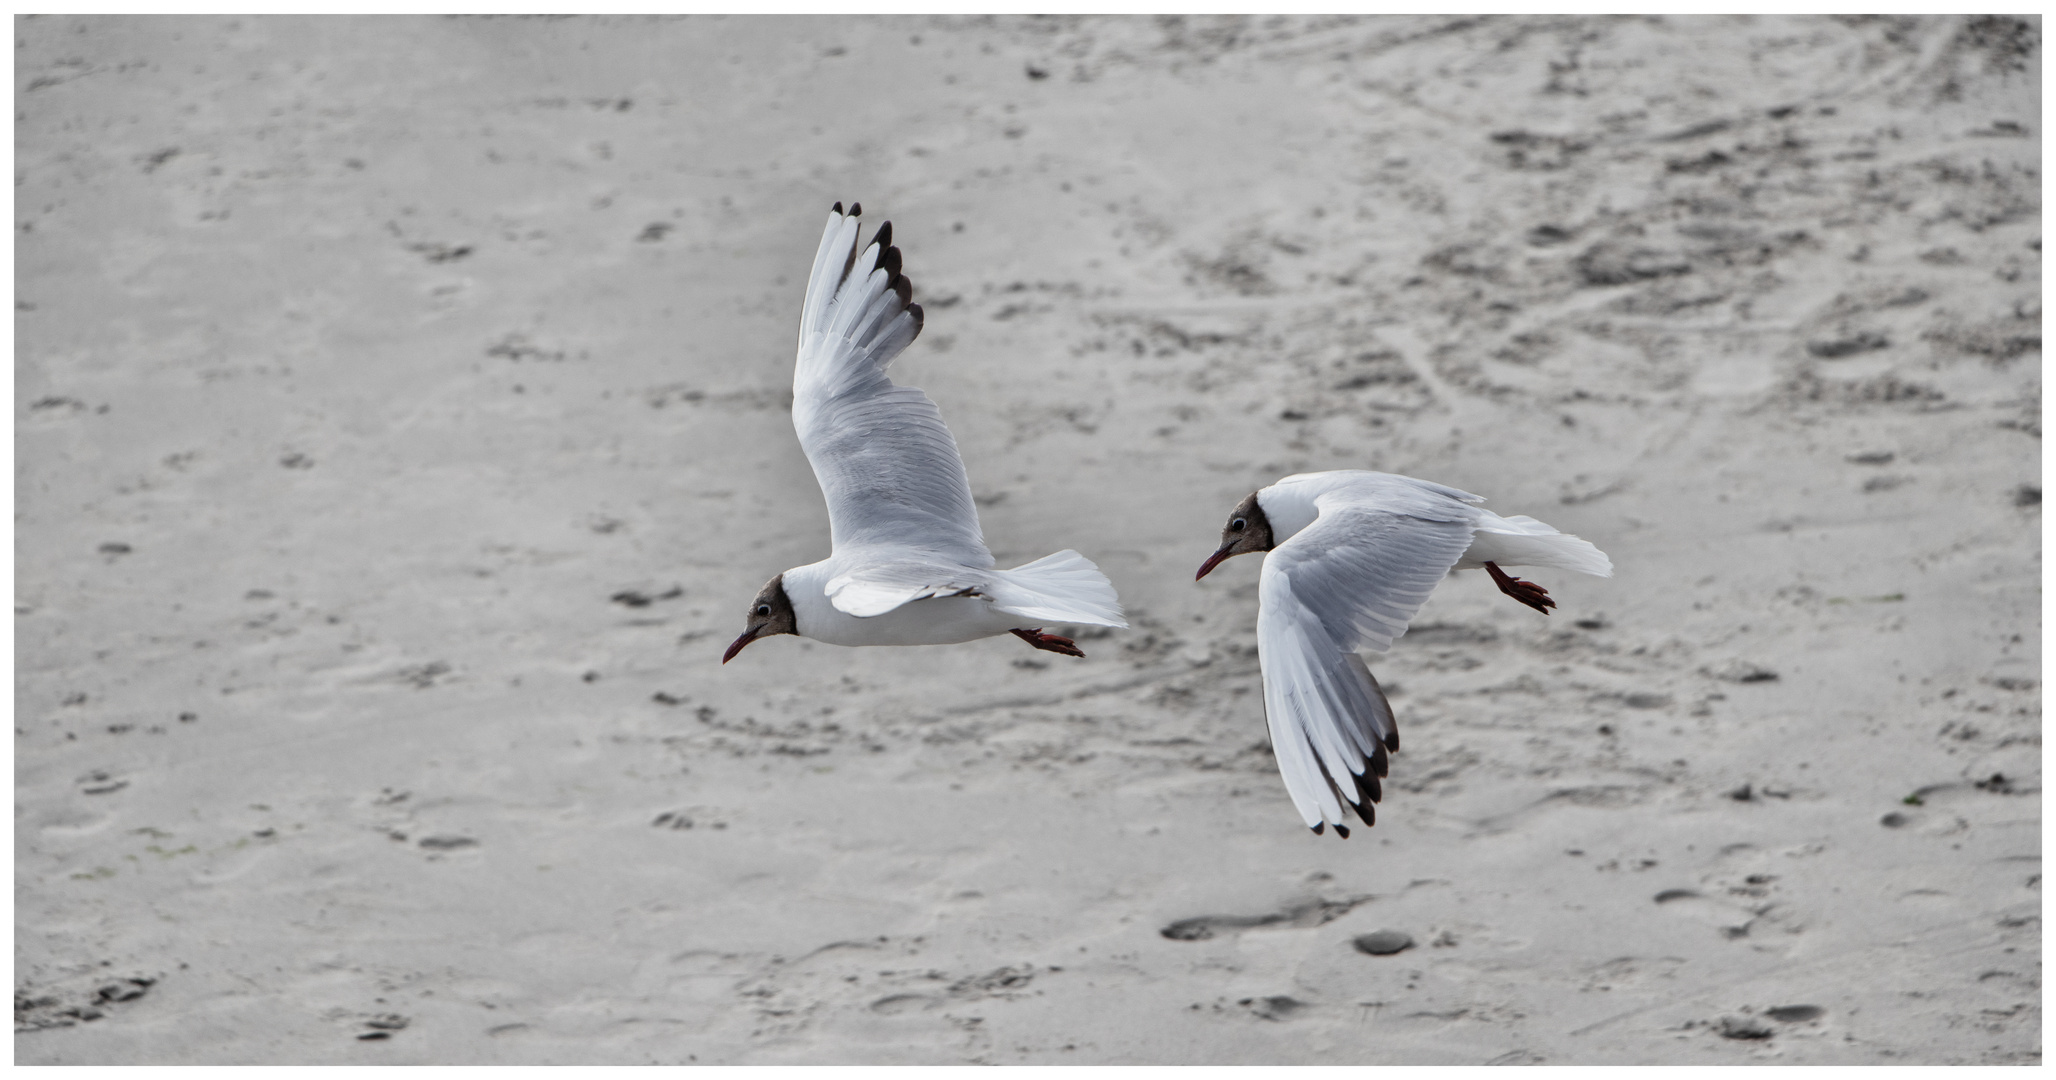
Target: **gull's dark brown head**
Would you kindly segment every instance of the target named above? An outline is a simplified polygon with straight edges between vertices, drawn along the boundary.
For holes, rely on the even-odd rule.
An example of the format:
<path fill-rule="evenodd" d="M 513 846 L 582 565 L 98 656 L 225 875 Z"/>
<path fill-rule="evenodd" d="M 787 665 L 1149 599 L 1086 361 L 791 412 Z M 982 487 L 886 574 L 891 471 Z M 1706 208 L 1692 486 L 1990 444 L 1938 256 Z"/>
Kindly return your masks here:
<path fill-rule="evenodd" d="M 1257 493 L 1252 493 L 1236 506 L 1223 530 L 1221 547 L 1203 563 L 1195 576 L 1195 580 L 1203 578 L 1222 561 L 1240 554 L 1270 551 L 1275 545 L 1270 524 L 1259 504 Z"/>
<path fill-rule="evenodd" d="M 749 644 L 760 637 L 782 634 L 798 634 L 795 613 L 784 587 L 781 573 L 769 581 L 751 603 L 744 632 L 728 647 L 722 659 L 723 665 L 732 659 Z"/>

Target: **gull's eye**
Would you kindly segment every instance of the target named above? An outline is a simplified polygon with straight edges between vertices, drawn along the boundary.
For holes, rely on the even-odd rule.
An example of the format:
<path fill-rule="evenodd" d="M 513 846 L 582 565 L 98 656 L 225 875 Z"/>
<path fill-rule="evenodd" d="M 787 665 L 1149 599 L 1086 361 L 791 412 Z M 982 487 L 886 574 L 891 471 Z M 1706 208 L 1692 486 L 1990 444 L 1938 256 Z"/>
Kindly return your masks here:
<path fill-rule="evenodd" d="M 1246 526 L 1246 520 L 1242 518 L 1236 518 L 1231 521 L 1228 527 L 1229 531 L 1234 532 L 1240 532 L 1244 530 Z"/>
<path fill-rule="evenodd" d="M 759 604 L 756 608 L 754 613 L 758 616 L 763 617 L 768 617 L 771 613 L 771 607 L 767 604 Z"/>

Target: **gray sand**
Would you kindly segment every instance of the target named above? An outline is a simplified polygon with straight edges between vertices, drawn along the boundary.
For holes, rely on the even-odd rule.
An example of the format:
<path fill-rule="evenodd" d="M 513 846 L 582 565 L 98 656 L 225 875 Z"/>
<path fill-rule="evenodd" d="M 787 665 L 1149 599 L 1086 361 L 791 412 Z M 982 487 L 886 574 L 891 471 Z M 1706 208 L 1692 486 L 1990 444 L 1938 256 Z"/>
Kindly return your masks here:
<path fill-rule="evenodd" d="M 16 1060 L 25 1063 L 779 1062 L 1830 1063 L 2036 1062 L 2040 1051 L 2040 21 L 1991 19 L 243 19 L 19 19 L 16 56 Z M 998 639 L 940 648 L 849 650 L 779 637 L 717 664 L 764 579 L 827 553 L 825 512 L 786 412 L 800 291 L 829 203 L 891 219 L 928 326 L 894 371 L 935 398 L 957 436 L 1002 565 L 1076 546 L 1119 586 L 1135 628 L 1082 639 L 1083 662 Z M 1562 603 L 1547 619 L 1460 573 L 1374 669 L 1391 690 L 1403 735 L 1377 825 L 1345 841 L 1300 827 L 1266 748 L 1254 647 L 1256 558 L 1190 580 L 1234 501 L 1287 472 L 1379 468 L 1460 486 L 1597 542 L 1619 566 L 1613 580 L 1534 572 Z M 1383 956 L 1352 943 L 1385 929 L 1416 944 Z"/>

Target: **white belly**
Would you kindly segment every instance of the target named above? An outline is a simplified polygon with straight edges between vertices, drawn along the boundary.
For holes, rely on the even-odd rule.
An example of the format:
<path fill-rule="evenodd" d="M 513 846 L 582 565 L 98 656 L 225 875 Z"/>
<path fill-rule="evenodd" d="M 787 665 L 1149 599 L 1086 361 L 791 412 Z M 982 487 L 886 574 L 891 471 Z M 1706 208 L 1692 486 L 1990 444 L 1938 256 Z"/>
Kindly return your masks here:
<path fill-rule="evenodd" d="M 911 602 L 878 616 L 859 618 L 836 609 L 821 590 L 827 574 L 808 573 L 821 563 L 788 571 L 784 579 L 787 595 L 793 605 L 799 634 L 809 639 L 846 646 L 951 644 L 981 639 L 1032 625 L 1021 616 L 999 611 L 987 599 L 971 597 L 941 597 Z"/>

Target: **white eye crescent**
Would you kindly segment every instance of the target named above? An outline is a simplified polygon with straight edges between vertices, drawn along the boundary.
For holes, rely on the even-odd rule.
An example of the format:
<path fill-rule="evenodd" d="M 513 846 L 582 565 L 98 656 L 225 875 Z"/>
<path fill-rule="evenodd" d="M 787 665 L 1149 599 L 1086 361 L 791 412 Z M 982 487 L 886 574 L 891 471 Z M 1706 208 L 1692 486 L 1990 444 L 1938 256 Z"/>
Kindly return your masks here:
<path fill-rule="evenodd" d="M 767 604 L 761 604 L 755 610 L 755 614 L 759 616 L 769 616 L 771 613 L 771 607 Z"/>
<path fill-rule="evenodd" d="M 1237 518 L 1232 520 L 1229 526 L 1229 531 L 1234 532 L 1238 532 L 1243 531 L 1246 526 L 1246 520 L 1242 518 Z"/>

